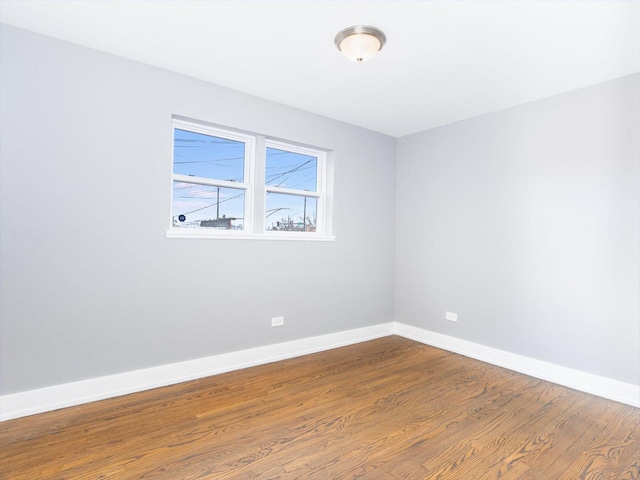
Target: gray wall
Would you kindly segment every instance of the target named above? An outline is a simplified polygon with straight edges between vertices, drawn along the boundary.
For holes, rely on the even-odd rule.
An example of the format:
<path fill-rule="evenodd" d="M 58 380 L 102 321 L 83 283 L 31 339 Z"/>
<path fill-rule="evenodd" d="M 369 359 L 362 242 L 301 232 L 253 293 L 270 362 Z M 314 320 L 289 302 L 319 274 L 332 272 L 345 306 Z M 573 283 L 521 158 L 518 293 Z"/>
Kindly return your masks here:
<path fill-rule="evenodd" d="M 3 25 L 0 31 L 0 209 L 0 362 L 1 394 L 8 394 L 31 389 L 393 321 L 394 243 L 394 209 L 395 139 L 196 80 Z M 169 219 L 172 113 L 330 149 L 335 151 L 334 242 L 302 242 L 165 239 Z M 269 318 L 284 314 L 286 326 L 272 330 Z"/>
<path fill-rule="evenodd" d="M 396 264 L 396 320 L 425 329 L 629 383 L 640 384 L 640 257 L 640 173 L 640 75 L 635 75 L 402 138 L 397 145 Z M 458 323 L 445 322 L 445 310 L 458 313 Z"/>
<path fill-rule="evenodd" d="M 9 27 L 1 27 L 0 38 L 0 393 L 4 394 L 393 321 L 395 275 L 395 320 L 441 333 L 631 383 L 640 383 L 639 238 L 640 79 L 637 75 L 407 137 L 395 139 L 199 81 Z M 335 243 L 167 239 L 171 169 L 171 113 L 335 150 Z M 284 314 L 286 327 L 271 329 L 270 317 Z M 458 323 L 444 321 L 445 310 L 459 313 Z"/>

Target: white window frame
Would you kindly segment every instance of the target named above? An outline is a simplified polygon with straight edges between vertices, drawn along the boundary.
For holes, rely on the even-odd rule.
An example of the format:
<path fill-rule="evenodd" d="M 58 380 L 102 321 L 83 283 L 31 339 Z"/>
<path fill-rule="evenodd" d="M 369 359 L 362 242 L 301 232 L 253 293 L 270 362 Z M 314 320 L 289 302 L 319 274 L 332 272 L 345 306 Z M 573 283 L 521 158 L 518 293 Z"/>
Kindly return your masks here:
<path fill-rule="evenodd" d="M 265 148 L 272 148 L 293 153 L 314 157 L 317 159 L 316 166 L 316 174 L 317 184 L 315 192 L 282 187 L 268 186 L 264 181 L 265 197 L 266 204 L 266 194 L 270 192 L 298 196 L 303 197 L 316 198 L 316 232 L 324 236 L 326 223 L 326 217 L 325 213 L 326 207 L 326 195 L 325 193 L 327 153 L 317 150 L 278 141 L 267 139 L 265 143 Z M 269 231 L 267 234 L 277 236 L 279 235 L 284 236 L 296 232 L 283 232 Z M 301 232 L 302 234 L 307 235 L 312 232 Z"/>
<path fill-rule="evenodd" d="M 332 155 L 329 151 L 266 136 L 190 120 L 179 117 L 173 117 L 171 127 L 172 137 L 170 163 L 171 171 L 169 215 L 169 228 L 166 234 L 167 238 L 253 239 L 269 240 L 297 240 L 332 241 L 336 238 L 331 234 L 332 178 Z M 243 230 L 225 230 L 210 228 L 187 228 L 175 227 L 173 221 L 173 181 L 217 187 L 231 188 L 244 190 L 245 196 Z M 245 143 L 244 179 L 243 183 L 182 175 L 173 173 L 175 128 Z M 317 187 L 315 192 L 266 185 L 265 171 L 267 147 L 315 157 L 317 161 Z M 316 232 L 269 231 L 265 230 L 265 214 L 266 196 L 269 192 L 316 198 Z"/>

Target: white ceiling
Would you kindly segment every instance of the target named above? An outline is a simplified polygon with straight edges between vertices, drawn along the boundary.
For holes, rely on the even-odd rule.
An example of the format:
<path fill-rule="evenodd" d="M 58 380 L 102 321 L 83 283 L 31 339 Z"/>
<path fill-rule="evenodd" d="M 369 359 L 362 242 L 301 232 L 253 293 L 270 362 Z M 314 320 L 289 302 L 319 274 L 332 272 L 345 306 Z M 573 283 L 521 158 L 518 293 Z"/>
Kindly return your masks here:
<path fill-rule="evenodd" d="M 140 0 L 136 1 L 0 0 L 0 22 L 9 24 L 180 73 L 305 110 L 398 137 L 640 71 L 640 0 L 442 1 L 232 1 Z M 385 31 L 388 43 L 376 57 L 362 64 L 351 63 L 338 52 L 332 40 L 338 31 L 355 24 L 371 24 Z"/>

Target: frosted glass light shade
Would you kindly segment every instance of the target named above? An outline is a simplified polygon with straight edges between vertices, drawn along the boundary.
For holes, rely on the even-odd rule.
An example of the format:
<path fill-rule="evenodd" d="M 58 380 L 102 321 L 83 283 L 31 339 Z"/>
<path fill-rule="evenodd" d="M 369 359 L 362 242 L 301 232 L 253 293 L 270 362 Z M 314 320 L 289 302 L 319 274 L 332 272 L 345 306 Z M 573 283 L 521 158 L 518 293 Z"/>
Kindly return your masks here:
<path fill-rule="evenodd" d="M 335 43 L 339 50 L 349 59 L 355 62 L 362 62 L 367 60 L 374 56 L 384 45 L 386 41 L 384 33 L 375 27 L 363 26 L 353 26 L 339 32 L 335 39 Z"/>

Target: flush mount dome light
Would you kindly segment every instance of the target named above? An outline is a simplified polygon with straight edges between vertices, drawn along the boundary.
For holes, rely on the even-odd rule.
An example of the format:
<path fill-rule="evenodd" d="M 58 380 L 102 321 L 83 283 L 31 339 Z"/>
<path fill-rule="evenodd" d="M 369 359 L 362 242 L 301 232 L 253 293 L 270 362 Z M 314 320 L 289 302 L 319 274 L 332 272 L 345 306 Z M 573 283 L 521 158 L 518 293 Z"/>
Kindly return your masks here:
<path fill-rule="evenodd" d="M 346 57 L 355 62 L 363 62 L 374 56 L 386 44 L 386 36 L 380 29 L 370 26 L 353 26 L 340 31 L 336 36 L 334 41 L 337 47 Z"/>

